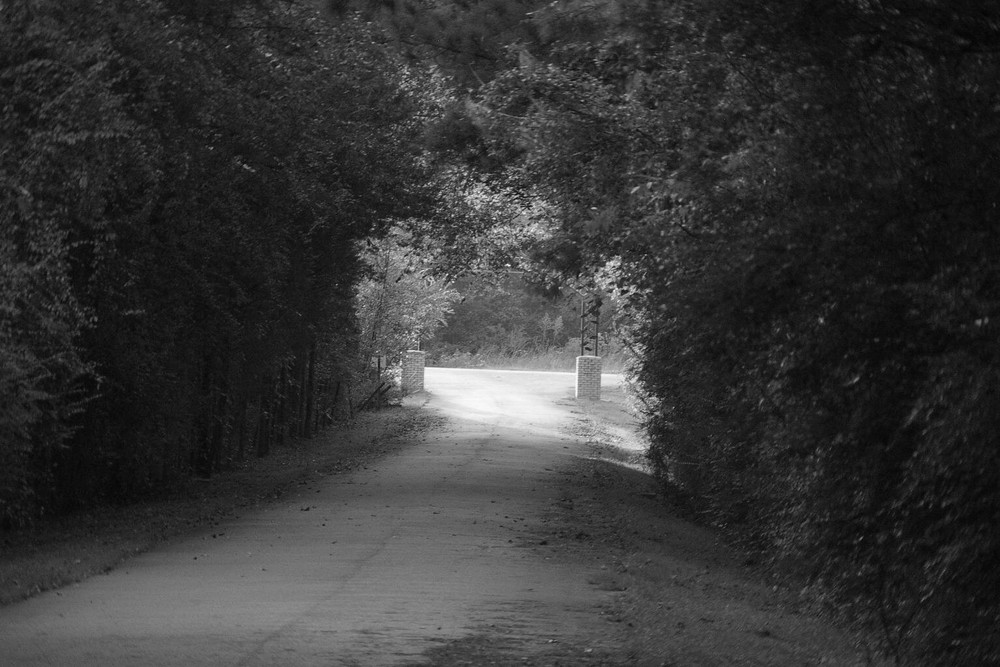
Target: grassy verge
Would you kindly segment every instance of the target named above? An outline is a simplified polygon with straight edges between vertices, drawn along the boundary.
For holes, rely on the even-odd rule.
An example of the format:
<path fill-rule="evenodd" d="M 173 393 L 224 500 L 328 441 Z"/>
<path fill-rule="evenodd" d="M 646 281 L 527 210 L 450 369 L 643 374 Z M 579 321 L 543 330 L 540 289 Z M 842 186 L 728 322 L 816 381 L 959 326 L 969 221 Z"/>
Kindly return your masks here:
<path fill-rule="evenodd" d="M 105 507 L 48 520 L 28 530 L 0 533 L 0 605 L 9 604 L 47 590 L 55 589 L 112 569 L 128 558 L 162 542 L 224 521 L 292 494 L 315 479 L 351 470 L 383 457 L 408 443 L 408 435 L 431 427 L 437 418 L 412 405 L 360 414 L 352 423 L 333 427 L 322 434 L 275 450 L 269 457 L 255 461 L 246 469 L 216 476 L 209 481 L 194 481 L 164 497 L 121 507 Z"/>
<path fill-rule="evenodd" d="M 624 628 L 630 664 L 695 665 L 880 665 L 873 639 L 837 626 L 815 602 L 779 574 L 763 568 L 753 559 L 727 543 L 719 532 L 689 520 L 682 508 L 673 506 L 649 472 L 643 453 L 645 442 L 627 396 L 619 386 L 604 389 L 601 401 L 575 403 L 577 419 L 571 431 L 588 442 L 590 455 L 578 461 L 565 478 L 556 520 L 565 526 L 547 538 L 555 549 L 563 548 L 568 556 L 592 559 L 597 571 L 590 583 L 615 595 L 607 613 L 609 622 Z"/>
<path fill-rule="evenodd" d="M 553 348 L 546 351 L 502 351 L 498 350 L 484 351 L 476 354 L 462 353 L 444 355 L 432 361 L 435 366 L 454 368 L 485 368 L 501 370 L 525 370 L 573 372 L 575 368 L 578 351 L 562 348 Z M 629 362 L 627 356 L 620 351 L 602 355 L 602 371 L 606 373 L 618 373 L 623 371 Z"/>

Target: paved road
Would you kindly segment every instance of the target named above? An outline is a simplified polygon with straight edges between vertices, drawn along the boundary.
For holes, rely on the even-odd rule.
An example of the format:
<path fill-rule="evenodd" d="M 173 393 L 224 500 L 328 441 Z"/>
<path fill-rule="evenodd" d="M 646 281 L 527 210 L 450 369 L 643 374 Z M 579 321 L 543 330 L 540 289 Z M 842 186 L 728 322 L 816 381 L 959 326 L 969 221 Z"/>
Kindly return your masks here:
<path fill-rule="evenodd" d="M 137 557 L 114 572 L 0 610 L 0 665 L 385 665 L 423 662 L 426 651 L 484 631 L 505 636 L 525 656 L 554 643 L 598 650 L 608 630 L 599 613 L 608 596 L 587 583 L 588 571 L 547 557 L 530 530 L 554 503 L 560 468 L 584 446 L 565 434 L 573 392 L 572 374 L 427 369 L 426 385 L 431 397 L 425 409 L 439 411 L 449 420 L 442 429 L 416 437 L 420 441 L 368 469 L 329 478 L 319 489 L 274 508 Z"/>

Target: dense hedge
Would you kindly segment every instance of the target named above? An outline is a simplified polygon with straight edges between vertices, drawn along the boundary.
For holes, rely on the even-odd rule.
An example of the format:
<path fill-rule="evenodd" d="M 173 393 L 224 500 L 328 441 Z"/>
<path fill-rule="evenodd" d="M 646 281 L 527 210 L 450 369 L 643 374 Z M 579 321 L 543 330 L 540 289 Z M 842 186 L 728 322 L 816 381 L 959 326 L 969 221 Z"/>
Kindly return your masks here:
<path fill-rule="evenodd" d="M 333 414 L 354 364 L 353 291 L 358 269 L 355 241 L 377 230 L 378 221 L 425 204 L 414 138 L 415 81 L 372 38 L 371 30 L 348 19 L 330 25 L 300 3 L 260 0 L 221 3 L 184 0 L 105 2 L 16 0 L 0 5 L 0 269 L 0 524 L 22 524 L 46 511 L 58 511 L 100 500 L 124 499 L 193 474 L 206 476 L 258 454 L 289 435 L 308 434 Z"/>
<path fill-rule="evenodd" d="M 664 483 L 749 547 L 804 566 L 817 594 L 837 603 L 847 618 L 880 632 L 887 651 L 901 662 L 976 664 L 1000 662 L 1000 532 L 1000 455 L 994 430 L 1000 413 L 998 314 L 1000 310 L 1000 151 L 1000 13 L 981 2 L 698 2 L 553 3 L 534 12 L 535 41 L 521 40 L 469 111 L 491 149 L 514 167 L 509 174 L 562 214 L 542 258 L 579 282 L 603 266 L 632 306 L 641 385 L 650 397 L 651 460 Z"/>
<path fill-rule="evenodd" d="M 1000 228 L 1000 9 L 977 0 L 763 0 L 594 0 L 434 3 L 332 2 L 348 30 L 333 34 L 297 5 L 265 0 L 220 4 L 188 0 L 57 4 L 20 1 L 0 9 L 0 95 L 5 145 L 0 155 L 3 282 L 0 287 L 0 389 L 9 398 L 0 414 L 0 516 L 20 522 L 44 505 L 133 492 L 173 475 L 216 470 L 284 433 L 315 423 L 317 395 L 335 396 L 336 361 L 351 354 L 345 312 L 355 269 L 352 241 L 421 193 L 415 185 L 425 165 L 411 157 L 410 90 L 416 87 L 348 11 L 355 6 L 387 18 L 411 56 L 430 57 L 473 90 L 421 138 L 451 158 L 520 194 L 526 233 L 534 258 L 577 284 L 612 280 L 631 308 L 639 378 L 648 396 L 652 464 L 665 484 L 750 548 L 803 564 L 815 590 L 857 623 L 879 629 L 887 651 L 900 662 L 959 665 L 1000 663 L 1000 455 L 995 436 L 1000 413 Z M 458 239 L 469 220 L 445 215 L 435 233 Z"/>
<path fill-rule="evenodd" d="M 640 378 L 661 406 L 649 419 L 656 443 L 650 455 L 661 474 L 713 517 L 762 548 L 802 559 L 820 592 L 842 603 L 846 617 L 868 619 L 881 630 L 890 654 L 902 663 L 971 664 L 1000 661 L 1000 578 L 994 565 L 1000 555 L 1000 455 L 994 434 L 1000 408 L 997 314 L 1000 303 L 1000 240 L 995 215 L 1000 198 L 996 105 L 1000 97 L 1000 22 L 981 21 L 966 7 L 896 5 L 865 8 L 835 3 L 828 7 L 768 7 L 767 22 L 739 6 L 716 22 L 724 55 L 746 68 L 740 82 L 730 76 L 713 101 L 737 118 L 738 103 L 767 112 L 739 125 L 700 128 L 704 149 L 696 160 L 680 160 L 671 176 L 691 185 L 673 216 L 692 231 L 667 250 L 667 264 L 646 254 L 633 260 L 646 292 L 638 337 L 646 351 Z"/>

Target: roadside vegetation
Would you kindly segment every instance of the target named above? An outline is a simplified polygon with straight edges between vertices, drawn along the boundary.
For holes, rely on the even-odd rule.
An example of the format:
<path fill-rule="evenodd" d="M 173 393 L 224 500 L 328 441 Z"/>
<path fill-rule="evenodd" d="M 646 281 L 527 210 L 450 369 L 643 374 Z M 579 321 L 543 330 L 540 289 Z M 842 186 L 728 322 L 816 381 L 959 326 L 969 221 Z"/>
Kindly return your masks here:
<path fill-rule="evenodd" d="M 580 354 L 580 346 L 579 339 L 571 339 L 562 347 L 551 347 L 547 349 L 534 349 L 530 348 L 513 351 L 500 348 L 485 348 L 475 353 L 465 352 L 455 352 L 434 358 L 434 365 L 449 368 L 476 368 L 510 370 L 528 370 L 566 372 L 575 371 L 576 359 Z M 625 352 L 614 351 L 602 355 L 602 373 L 620 373 L 627 367 L 628 358 Z"/>
<path fill-rule="evenodd" d="M 549 234 L 527 245 L 527 255 L 548 274 L 545 284 L 580 290 L 609 275 L 630 318 L 628 340 L 638 354 L 638 379 L 646 399 L 651 461 L 662 483 L 742 544 L 780 563 L 799 563 L 815 596 L 828 601 L 851 622 L 881 628 L 886 654 L 901 664 L 994 664 L 1000 661 L 1000 532 L 1000 454 L 994 436 L 1000 411 L 999 296 L 1000 116 L 1000 9 L 977 0 L 784 2 L 608 0 L 441 2 L 389 11 L 361 1 L 331 3 L 339 10 L 372 8 L 409 54 L 435 60 L 468 92 L 462 108 L 443 120 L 454 130 L 453 154 L 540 202 Z"/>
<path fill-rule="evenodd" d="M 267 0 L 218 3 L 183 0 L 144 0 L 136 3 L 16 0 L 0 4 L 0 491 L 0 529 L 19 529 L 49 516 L 142 498 L 240 467 L 297 438 L 307 437 L 355 411 L 379 380 L 372 349 L 439 320 L 446 303 L 428 303 L 416 321 L 398 309 L 378 316 L 389 323 L 372 332 L 365 318 L 382 293 L 370 288 L 387 270 L 370 244 L 393 230 L 393 221 L 431 215 L 443 201 L 442 188 L 421 146 L 426 119 L 439 103 L 432 75 L 424 68 L 407 66 L 372 25 L 353 18 L 330 23 L 308 4 Z M 423 294 L 411 278 L 393 286 Z M 395 267 L 403 252 L 389 248 Z"/>
<path fill-rule="evenodd" d="M 328 24 L 304 5 L 274 2 L 207 3 L 170 0 L 132 3 L 16 0 L 0 5 L 0 125 L 4 132 L 0 158 L 0 373 L 0 526 L 15 527 L 99 502 L 118 503 L 234 467 L 294 437 L 309 436 L 344 409 L 358 351 L 350 314 L 360 267 L 356 244 L 397 212 L 419 210 L 427 178 L 411 149 L 417 100 L 407 70 L 360 24 Z"/>
<path fill-rule="evenodd" d="M 418 434 L 436 426 L 437 418 L 413 404 L 367 412 L 313 437 L 297 439 L 264 458 L 247 461 L 238 468 L 218 474 L 210 481 L 192 478 L 158 495 L 115 506 L 98 506 L 35 523 L 32 530 L 6 531 L 0 535 L 0 606 L 17 602 L 47 590 L 55 590 L 120 566 L 130 558 L 171 540 L 196 538 L 209 541 L 224 537 L 226 522 L 280 503 L 299 503 L 318 486 L 329 482 L 329 477 L 361 469 L 409 445 Z"/>
<path fill-rule="evenodd" d="M 994 664 L 1000 661 L 1000 450 L 995 443 L 1000 411 L 1000 227 L 1000 8 L 978 0 L 759 0 L 475 0 L 327 0 L 325 17 L 308 4 L 282 0 L 11 1 L 0 4 L 0 522 L 6 530 L 98 503 L 119 503 L 231 469 L 353 410 L 402 340 L 414 340 L 448 363 L 516 365 L 521 358 L 555 365 L 575 347 L 574 295 L 601 291 L 617 310 L 605 320 L 607 352 L 628 349 L 646 412 L 650 463 L 663 487 L 740 544 L 783 566 L 795 563 L 813 595 L 853 623 L 880 628 L 884 653 L 900 664 Z M 401 322 L 411 287 L 429 307 L 412 322 Z M 506 281 L 514 273 L 549 299 L 543 307 Z"/>
<path fill-rule="evenodd" d="M 585 312 L 587 295 L 546 291 L 522 275 L 507 275 L 486 281 L 472 277 L 457 280 L 452 287 L 456 297 L 443 324 L 422 342 L 429 364 L 443 367 L 567 371 L 575 370 L 576 357 L 581 354 L 581 334 L 589 347 L 594 345 L 593 336 L 597 333 L 596 350 L 588 347 L 587 354 L 600 354 L 604 372 L 620 372 L 626 368 L 630 357 L 622 338 L 622 313 L 616 301 L 608 297 L 602 302 L 596 327 L 590 326 L 581 332 L 581 313 Z"/>

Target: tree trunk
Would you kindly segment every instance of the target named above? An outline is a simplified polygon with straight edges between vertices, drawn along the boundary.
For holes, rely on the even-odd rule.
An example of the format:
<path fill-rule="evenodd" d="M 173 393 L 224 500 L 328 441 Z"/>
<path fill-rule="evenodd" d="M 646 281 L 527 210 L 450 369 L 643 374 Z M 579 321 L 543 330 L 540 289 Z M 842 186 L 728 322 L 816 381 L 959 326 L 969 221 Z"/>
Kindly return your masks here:
<path fill-rule="evenodd" d="M 317 348 L 314 339 L 309 350 L 307 370 L 306 385 L 304 393 L 305 397 L 304 432 L 304 437 L 309 437 L 314 433 L 316 429 L 311 428 L 314 420 L 315 406 L 315 372 Z"/>
<path fill-rule="evenodd" d="M 258 458 L 264 458 L 269 452 L 272 426 L 273 396 L 273 381 L 268 375 L 263 378 L 263 385 L 259 401 L 258 426 L 258 434 L 256 452 Z"/>
<path fill-rule="evenodd" d="M 278 388 L 278 411 L 276 423 L 277 429 L 277 433 L 276 442 L 278 446 L 284 446 L 287 428 L 287 407 L 288 377 L 287 364 L 283 363 L 281 368 L 280 377 Z"/>

